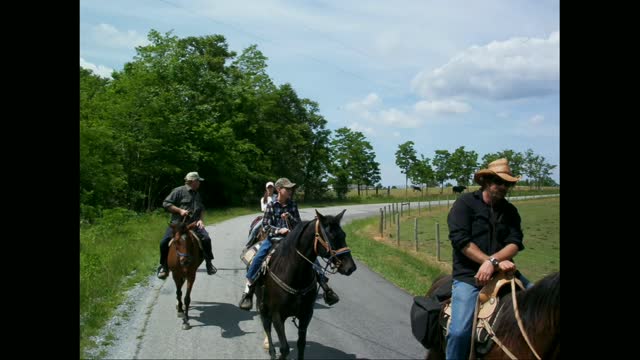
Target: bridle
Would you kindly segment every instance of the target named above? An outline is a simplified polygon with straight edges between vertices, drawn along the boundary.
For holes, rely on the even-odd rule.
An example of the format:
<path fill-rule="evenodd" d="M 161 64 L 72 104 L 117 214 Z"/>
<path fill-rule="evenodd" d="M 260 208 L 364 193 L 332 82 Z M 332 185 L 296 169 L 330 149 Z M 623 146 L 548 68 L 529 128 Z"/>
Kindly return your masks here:
<path fill-rule="evenodd" d="M 315 228 L 314 249 L 314 253 L 324 259 L 327 263 L 323 272 L 328 272 L 331 274 L 335 274 L 337 270 L 340 266 L 341 262 L 338 256 L 352 251 L 349 247 L 344 247 L 336 250 L 332 249 L 331 243 L 324 229 L 324 227 L 320 226 L 320 219 L 316 216 Z M 318 251 L 318 243 L 322 246 L 329 255 L 328 259 L 322 256 L 321 257 Z M 311 264 L 315 268 L 318 266 L 297 250 L 296 251 L 299 255 Z M 331 270 L 326 270 L 327 266 L 331 268 Z"/>

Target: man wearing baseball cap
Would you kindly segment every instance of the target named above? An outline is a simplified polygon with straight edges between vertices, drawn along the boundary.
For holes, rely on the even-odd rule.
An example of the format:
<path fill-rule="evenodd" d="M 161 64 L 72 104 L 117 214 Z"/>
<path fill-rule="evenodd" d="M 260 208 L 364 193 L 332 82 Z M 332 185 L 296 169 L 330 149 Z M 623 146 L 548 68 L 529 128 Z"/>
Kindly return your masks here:
<path fill-rule="evenodd" d="M 187 222 L 190 223 L 196 220 L 196 227 L 193 231 L 198 235 L 202 242 L 207 273 L 210 275 L 216 274 L 217 270 L 212 264 L 213 256 L 212 252 L 211 239 L 205 228 L 203 221 L 203 213 L 205 209 L 198 191 L 200 184 L 204 179 L 199 176 L 198 172 L 189 172 L 185 177 L 185 185 L 174 188 L 171 192 L 165 199 L 163 203 L 165 210 L 171 213 L 171 223 L 177 223 L 182 221 L 185 216 L 188 216 Z M 164 280 L 169 274 L 167 263 L 168 245 L 172 237 L 172 229 L 169 225 L 160 244 L 160 265 L 157 271 L 157 277 Z"/>

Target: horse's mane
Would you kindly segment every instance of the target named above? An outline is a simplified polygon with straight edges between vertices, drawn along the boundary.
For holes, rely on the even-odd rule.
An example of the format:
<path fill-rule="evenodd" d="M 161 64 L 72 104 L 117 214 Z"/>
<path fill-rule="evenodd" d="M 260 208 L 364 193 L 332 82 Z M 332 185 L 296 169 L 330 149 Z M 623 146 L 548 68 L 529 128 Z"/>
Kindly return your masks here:
<path fill-rule="evenodd" d="M 274 252 L 272 262 L 270 266 L 273 271 L 277 272 L 282 267 L 286 267 L 294 261 L 296 256 L 296 245 L 298 240 L 303 234 L 310 223 L 315 222 L 316 219 L 302 222 L 295 226 L 281 241 Z"/>
<path fill-rule="evenodd" d="M 541 357 L 545 359 L 545 351 L 554 351 L 551 345 L 559 336 L 560 302 L 560 273 L 556 272 L 549 275 L 539 281 L 532 287 L 517 294 L 518 310 L 528 336 Z M 523 341 L 520 330 L 514 316 L 513 304 L 510 294 L 503 299 L 504 305 L 502 310 L 503 314 L 499 320 L 500 324 L 496 324 L 496 335 L 502 339 L 507 348 L 514 348 Z"/>

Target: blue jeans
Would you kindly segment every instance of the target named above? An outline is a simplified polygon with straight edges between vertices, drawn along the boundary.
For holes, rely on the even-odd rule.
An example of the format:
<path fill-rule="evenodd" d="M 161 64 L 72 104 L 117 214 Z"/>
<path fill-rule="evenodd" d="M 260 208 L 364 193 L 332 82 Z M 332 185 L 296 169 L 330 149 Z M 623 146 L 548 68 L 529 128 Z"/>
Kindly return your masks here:
<path fill-rule="evenodd" d="M 258 276 L 260 267 L 265 258 L 272 246 L 272 243 L 270 237 L 267 237 L 263 242 L 251 263 L 247 273 L 246 278 L 253 283 Z"/>
<path fill-rule="evenodd" d="M 465 360 L 469 358 L 471 342 L 473 320 L 473 316 L 478 295 L 481 288 L 453 279 L 451 310 L 451 321 L 447 335 L 446 360 Z M 520 272 L 518 277 L 526 288 L 533 286 Z"/>

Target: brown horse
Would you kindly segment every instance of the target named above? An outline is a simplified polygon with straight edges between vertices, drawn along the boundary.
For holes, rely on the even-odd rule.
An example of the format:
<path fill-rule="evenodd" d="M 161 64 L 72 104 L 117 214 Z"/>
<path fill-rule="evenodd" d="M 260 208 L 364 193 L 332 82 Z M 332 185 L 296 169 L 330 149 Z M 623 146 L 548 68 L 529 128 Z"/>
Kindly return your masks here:
<path fill-rule="evenodd" d="M 196 222 L 187 225 L 184 219 L 181 223 L 171 224 L 173 231 L 173 237 L 169 245 L 169 250 L 167 262 L 176 286 L 176 291 L 177 303 L 176 307 L 178 316 L 183 318 L 182 329 L 186 330 L 190 329 L 188 311 L 190 303 L 190 295 L 196 276 L 196 271 L 204 259 L 203 254 L 196 236 L 192 230 L 196 227 Z M 184 307 L 182 300 L 182 292 L 181 288 L 185 281 L 187 282 L 187 287 L 184 299 Z"/>
<path fill-rule="evenodd" d="M 492 325 L 495 334 L 493 346 L 481 359 L 512 359 L 505 351 L 509 351 L 516 359 L 558 359 L 560 355 L 560 275 L 557 271 L 540 280 L 532 287 L 522 291 L 516 292 L 516 305 L 517 313 L 514 308 L 511 292 L 506 292 L 500 296 L 498 308 L 495 312 L 500 314 Z M 445 359 L 446 339 L 442 335 L 438 340 L 439 345 L 429 350 L 425 359 L 434 360 Z M 436 279 L 426 295 L 428 297 L 440 286 L 451 281 L 450 274 L 446 276 Z M 519 317 L 530 344 L 525 339 L 517 319 L 516 312 Z M 497 345 L 496 338 L 502 346 Z"/>
<path fill-rule="evenodd" d="M 276 355 L 271 334 L 271 324 L 276 329 L 280 344 L 280 358 L 285 359 L 290 351 L 285 332 L 284 322 L 289 317 L 295 317 L 299 320 L 298 328 L 297 355 L 298 359 L 304 359 L 307 329 L 313 314 L 317 291 L 317 274 L 314 268 L 314 262 L 318 256 L 327 259 L 330 266 L 340 273 L 348 276 L 357 269 L 346 243 L 346 235 L 340 226 L 340 222 L 345 210 L 335 216 L 324 216 L 316 210 L 316 219 L 298 224 L 281 242 L 275 249 L 266 275 L 258 280 L 256 291 L 257 303 L 264 329 L 267 336 L 269 353 L 273 360 Z"/>

